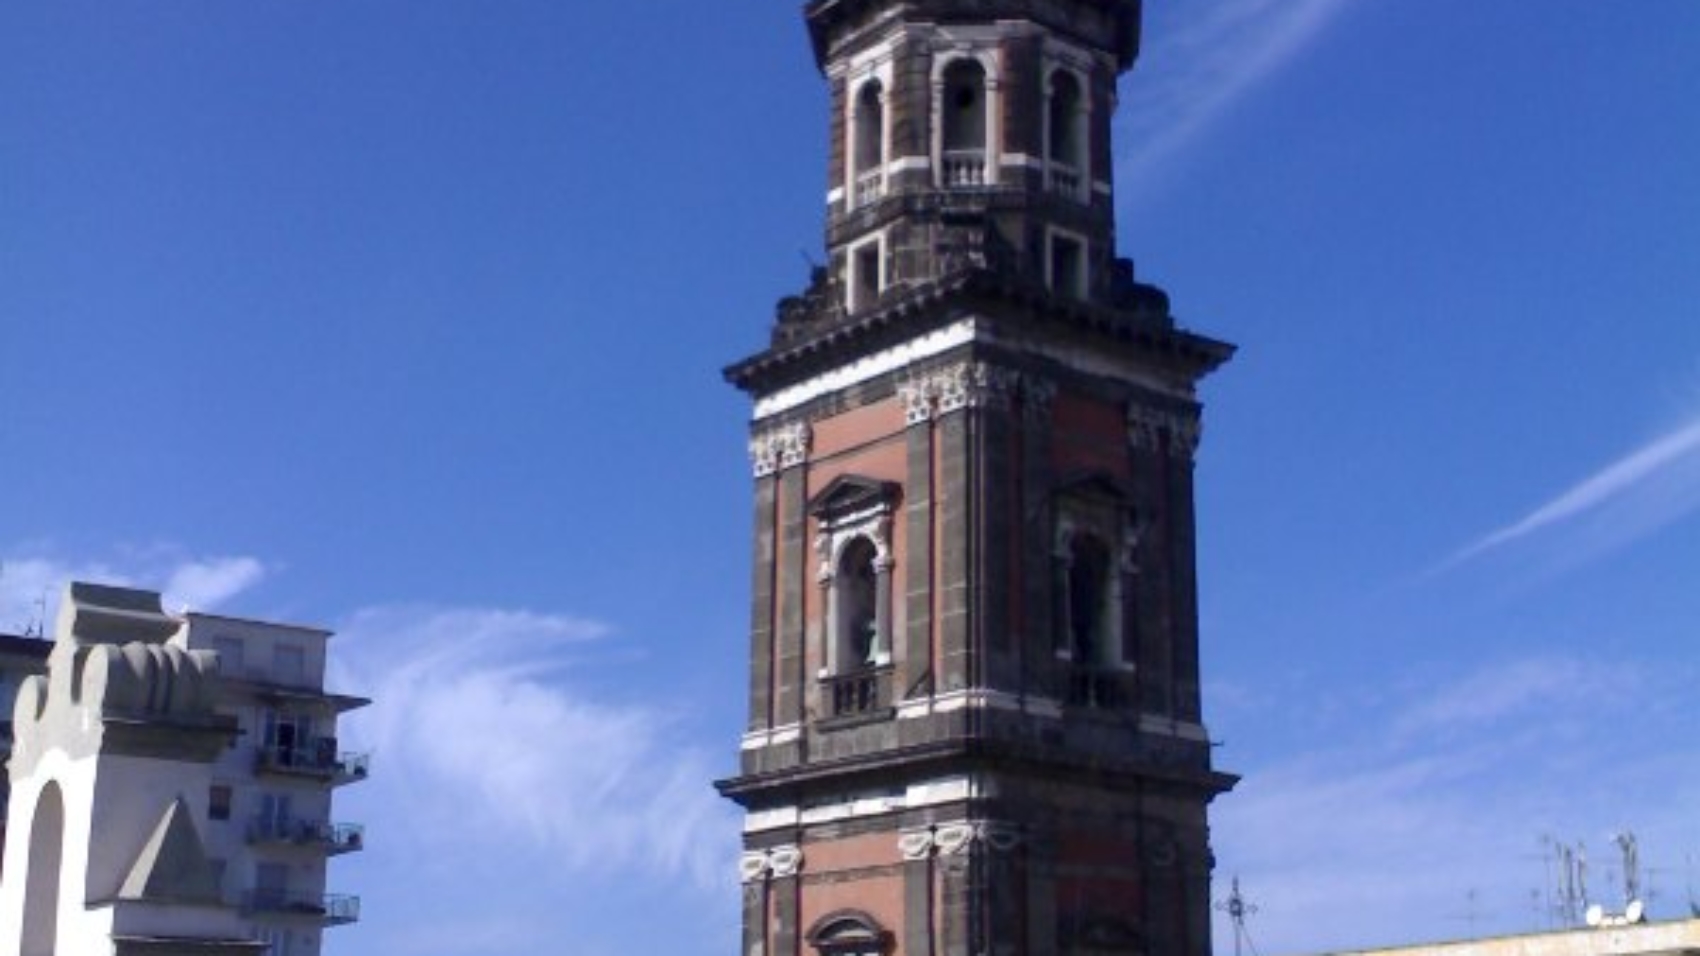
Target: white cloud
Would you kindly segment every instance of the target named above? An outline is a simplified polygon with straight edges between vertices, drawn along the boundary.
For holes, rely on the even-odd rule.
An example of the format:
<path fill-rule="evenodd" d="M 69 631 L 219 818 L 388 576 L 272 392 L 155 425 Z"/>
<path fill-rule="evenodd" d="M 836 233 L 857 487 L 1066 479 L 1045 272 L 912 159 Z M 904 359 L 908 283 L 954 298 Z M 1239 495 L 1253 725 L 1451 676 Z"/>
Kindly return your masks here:
<path fill-rule="evenodd" d="M 1649 865 L 1664 865 L 1696 850 L 1688 807 L 1700 792 L 1700 747 L 1680 730 L 1693 722 L 1689 675 L 1611 666 L 1587 659 L 1552 655 L 1500 661 L 1426 685 L 1412 683 L 1380 710 L 1357 710 L 1316 734 L 1316 749 L 1248 768 L 1241 786 L 1212 806 L 1220 895 L 1232 875 L 1242 876 L 1247 897 L 1260 908 L 1250 927 L 1262 952 L 1311 952 L 1532 929 L 1545 925 L 1531 895 L 1544 887 L 1541 837 L 1586 842 L 1600 851 L 1600 895 L 1610 901 L 1608 838 L 1623 827 L 1638 831 Z M 1676 915 L 1684 900 L 1669 891 L 1657 902 L 1659 915 Z M 1219 919 L 1219 939 L 1231 940 L 1231 927 Z M 1282 717 L 1267 712 L 1247 719 L 1273 721 Z"/>
<path fill-rule="evenodd" d="M 1700 417 L 1636 449 L 1548 501 L 1519 520 L 1486 535 L 1455 553 L 1439 570 L 1446 569 L 1527 537 L 1611 508 L 1613 520 L 1599 523 L 1582 547 L 1591 552 L 1626 543 L 1681 519 L 1700 506 L 1700 483 L 1693 480 L 1700 472 Z"/>
<path fill-rule="evenodd" d="M 252 589 L 264 579 L 269 569 L 258 559 L 245 556 L 194 557 L 175 546 L 158 546 L 146 549 L 121 549 L 108 559 L 66 559 L 43 553 L 41 548 L 22 549 L 0 556 L 0 630 L 23 632 L 37 630 L 45 635 L 51 631 L 59 597 L 68 582 L 78 581 L 161 590 L 167 610 L 176 611 L 186 606 L 209 611 Z"/>
<path fill-rule="evenodd" d="M 636 665 L 585 662 L 607 629 L 595 622 L 563 616 L 496 610 L 385 608 L 365 611 L 352 618 L 336 640 L 342 680 L 350 690 L 375 698 L 376 706 L 345 719 L 346 738 L 372 747 L 377 764 L 373 778 L 355 796 L 378 810 L 388 830 L 406 834 L 408 850 L 436 860 L 488 861 L 493 853 L 541 863 L 538 878 L 566 880 L 580 874 L 636 873 L 708 888 L 722 886 L 730 872 L 736 825 L 729 808 L 708 787 L 719 762 L 691 738 L 690 714 L 652 703 L 625 704 L 600 701 L 586 691 L 585 668 Z"/>
<path fill-rule="evenodd" d="M 1186 18 L 1173 34 L 1152 45 L 1125 102 L 1117 139 L 1122 145 L 1122 182 L 1138 183 L 1150 178 L 1154 170 L 1197 137 L 1241 97 L 1300 53 L 1347 5 L 1343 0 L 1216 0 L 1210 3 L 1182 5 L 1169 14 L 1171 20 Z"/>

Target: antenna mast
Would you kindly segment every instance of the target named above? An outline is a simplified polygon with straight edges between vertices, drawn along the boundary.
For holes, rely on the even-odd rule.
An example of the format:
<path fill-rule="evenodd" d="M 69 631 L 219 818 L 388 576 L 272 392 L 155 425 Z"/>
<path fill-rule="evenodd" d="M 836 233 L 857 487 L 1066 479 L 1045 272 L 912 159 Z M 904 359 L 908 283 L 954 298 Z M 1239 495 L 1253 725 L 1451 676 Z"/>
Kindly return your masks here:
<path fill-rule="evenodd" d="M 1234 956 L 1243 956 L 1243 949 L 1248 947 L 1256 954 L 1256 946 L 1251 944 L 1245 918 L 1258 912 L 1258 907 L 1246 901 L 1241 891 L 1239 876 L 1232 878 L 1231 893 L 1226 900 L 1218 903 L 1215 908 L 1228 914 L 1234 926 Z"/>

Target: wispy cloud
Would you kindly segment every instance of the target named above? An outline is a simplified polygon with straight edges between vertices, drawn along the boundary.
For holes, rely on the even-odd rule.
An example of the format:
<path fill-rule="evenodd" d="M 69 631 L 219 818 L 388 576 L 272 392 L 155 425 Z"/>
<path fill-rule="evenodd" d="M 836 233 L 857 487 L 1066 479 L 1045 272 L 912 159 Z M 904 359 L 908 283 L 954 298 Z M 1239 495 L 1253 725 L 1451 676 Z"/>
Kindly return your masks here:
<path fill-rule="evenodd" d="M 1692 723 L 1691 676 L 1571 656 L 1549 655 L 1498 661 L 1407 686 L 1380 711 L 1356 711 L 1318 734 L 1318 748 L 1248 768 L 1239 789 L 1214 804 L 1212 825 L 1222 876 L 1240 875 L 1260 911 L 1251 926 L 1263 952 L 1312 952 L 1538 928 L 1546 923 L 1532 895 L 1543 887 L 1542 835 L 1605 845 L 1610 835 L 1627 826 L 1640 834 L 1649 859 L 1672 862 L 1693 851 L 1691 822 L 1681 808 L 1700 791 L 1700 750 L 1680 729 Z M 1685 900 L 1674 893 L 1658 902 L 1661 915 L 1679 912 Z M 1281 720 L 1274 711 L 1246 719 Z M 1292 697 L 1270 706 L 1290 710 Z"/>
<path fill-rule="evenodd" d="M 1123 146 L 1121 178 L 1126 182 L 1140 182 L 1192 141 L 1235 102 L 1303 50 L 1348 4 L 1343 0 L 1214 0 L 1204 3 L 1178 5 L 1167 13 L 1167 18 L 1154 17 L 1149 33 L 1172 25 L 1174 32 L 1149 45 L 1146 58 L 1125 102 L 1118 137 Z"/>
<path fill-rule="evenodd" d="M 119 549 L 111 557 L 66 559 L 37 548 L 18 549 L 9 554 L 0 554 L 0 630 L 22 632 L 34 629 L 50 630 L 60 594 L 67 582 L 82 581 L 161 590 L 167 609 L 175 611 L 186 607 L 211 611 L 259 584 L 270 570 L 261 560 L 247 556 L 195 556 L 172 544 L 140 549 Z"/>
<path fill-rule="evenodd" d="M 1636 449 L 1533 510 L 1523 518 L 1490 533 L 1464 547 L 1435 570 L 1445 570 L 1502 547 L 1615 506 L 1619 508 L 1611 525 L 1602 525 L 1591 548 L 1623 543 L 1668 525 L 1700 507 L 1700 483 L 1692 480 L 1700 468 L 1700 417 Z"/>
<path fill-rule="evenodd" d="M 672 887 L 669 896 L 683 905 L 689 896 L 715 907 L 728 900 L 737 829 L 735 817 L 708 785 L 721 763 L 692 733 L 698 715 L 676 708 L 651 686 L 637 704 L 608 699 L 608 668 L 640 667 L 628 660 L 609 664 L 603 624 L 569 616 L 491 609 L 402 608 L 366 609 L 339 629 L 339 682 L 379 703 L 344 720 L 345 738 L 353 745 L 371 747 L 376 764 L 373 778 L 350 795 L 350 808 L 374 813 L 374 844 L 407 873 L 406 881 L 377 880 L 370 897 L 379 909 L 407 904 L 405 898 L 385 899 L 392 882 L 417 895 L 425 884 L 452 895 L 455 886 L 483 875 L 524 872 L 532 886 L 550 886 L 556 912 L 538 913 L 535 899 L 486 903 L 544 931 L 570 921 L 595 921 L 597 904 L 574 888 L 627 882 Z M 443 919 L 445 935 L 460 938 L 459 953 L 507 952 L 513 939 L 496 935 L 468 942 L 457 912 L 415 914 L 395 925 L 395 934 Z"/>

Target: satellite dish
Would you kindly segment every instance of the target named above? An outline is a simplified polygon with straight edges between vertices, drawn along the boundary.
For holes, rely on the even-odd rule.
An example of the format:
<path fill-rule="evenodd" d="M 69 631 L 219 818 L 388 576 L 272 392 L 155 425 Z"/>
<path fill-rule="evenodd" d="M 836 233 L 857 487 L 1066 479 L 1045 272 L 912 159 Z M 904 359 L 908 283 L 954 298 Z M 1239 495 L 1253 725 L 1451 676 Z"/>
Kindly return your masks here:
<path fill-rule="evenodd" d="M 1585 912 L 1585 920 L 1587 925 L 1591 927 L 1598 927 L 1602 925 L 1604 920 L 1604 911 L 1602 906 L 1598 904 L 1588 906 Z"/>
<path fill-rule="evenodd" d="M 1625 914 L 1625 919 L 1628 924 L 1639 924 L 1645 919 L 1645 905 L 1643 901 L 1637 899 L 1629 901 Z"/>

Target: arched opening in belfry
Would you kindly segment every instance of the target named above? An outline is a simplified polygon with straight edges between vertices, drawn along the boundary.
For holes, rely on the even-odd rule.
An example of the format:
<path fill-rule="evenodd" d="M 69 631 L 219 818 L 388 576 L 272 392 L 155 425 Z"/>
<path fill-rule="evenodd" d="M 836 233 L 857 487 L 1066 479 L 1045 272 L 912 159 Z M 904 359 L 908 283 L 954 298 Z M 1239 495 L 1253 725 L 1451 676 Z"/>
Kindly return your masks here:
<path fill-rule="evenodd" d="M 1052 76 L 1048 104 L 1048 156 L 1052 162 L 1076 171 L 1082 170 L 1085 150 L 1083 98 L 1080 83 L 1071 71 L 1059 70 Z"/>
<path fill-rule="evenodd" d="M 1109 637 L 1107 633 L 1110 618 L 1109 553 L 1105 546 L 1094 537 L 1087 535 L 1076 535 L 1071 544 L 1068 576 L 1069 634 L 1073 659 L 1081 665 L 1099 665 L 1109 660 Z"/>
<path fill-rule="evenodd" d="M 63 796 L 57 783 L 49 781 L 38 797 L 29 833 L 29 848 L 26 868 L 20 956 L 55 956 L 64 837 L 65 813 Z"/>
<path fill-rule="evenodd" d="M 878 631 L 876 548 L 867 538 L 858 536 L 845 546 L 839 559 L 835 580 L 837 587 L 838 661 L 840 669 L 846 671 L 858 669 L 872 665 L 881 649 Z"/>
<path fill-rule="evenodd" d="M 854 198 L 857 207 L 879 200 L 884 194 L 885 136 L 884 88 L 876 78 L 864 83 L 857 92 L 853 106 L 851 127 Z"/>
<path fill-rule="evenodd" d="M 988 131 L 988 115 L 986 70 L 976 59 L 962 59 L 952 63 L 944 70 L 941 109 L 941 135 L 946 183 L 952 186 L 971 186 L 984 184 Z"/>

